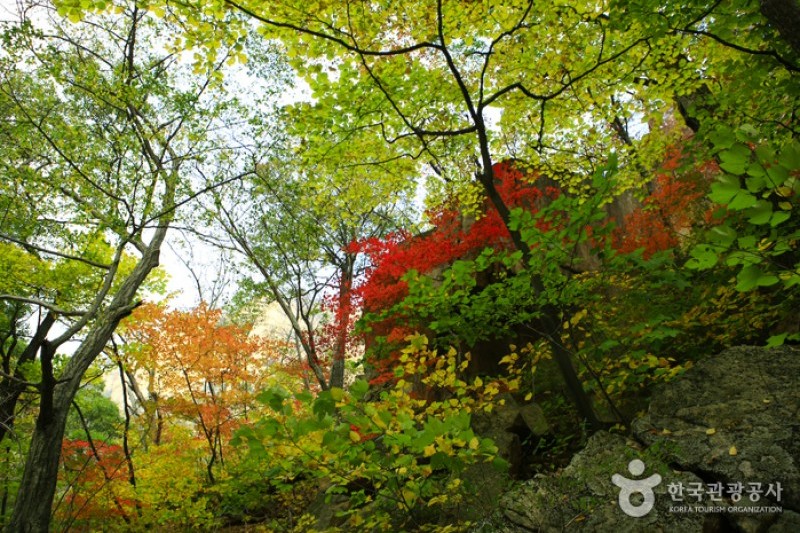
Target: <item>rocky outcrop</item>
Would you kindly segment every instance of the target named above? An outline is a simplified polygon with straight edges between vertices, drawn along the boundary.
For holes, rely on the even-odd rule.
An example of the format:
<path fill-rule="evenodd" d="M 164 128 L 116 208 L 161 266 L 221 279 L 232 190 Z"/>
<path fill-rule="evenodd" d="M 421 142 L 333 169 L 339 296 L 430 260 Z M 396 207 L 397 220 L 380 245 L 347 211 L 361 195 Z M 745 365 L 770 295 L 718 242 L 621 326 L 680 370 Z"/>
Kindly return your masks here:
<path fill-rule="evenodd" d="M 658 444 L 670 451 L 671 459 L 683 468 L 701 473 L 704 478 L 730 483 L 771 483 L 780 482 L 783 489 L 781 501 L 785 507 L 800 511 L 800 350 L 784 347 L 769 350 L 755 347 L 737 347 L 700 362 L 680 379 L 659 391 L 652 399 L 648 413 L 633 424 L 635 434 L 646 444 Z"/>
<path fill-rule="evenodd" d="M 773 348 L 737 347 L 700 362 L 679 379 L 655 392 L 648 413 L 634 423 L 631 439 L 601 431 L 590 438 L 585 449 L 558 475 L 536 477 L 502 496 L 498 512 L 475 528 L 479 531 L 517 532 L 578 530 L 597 531 L 728 531 L 757 532 L 800 531 L 800 382 L 800 350 L 789 347 Z"/>
<path fill-rule="evenodd" d="M 502 401 L 502 405 L 498 406 L 489 413 L 480 412 L 473 415 L 472 426 L 475 432 L 481 436 L 491 438 L 497 447 L 499 455 L 510 463 L 510 475 L 515 476 L 519 473 L 524 461 L 522 454 L 523 445 L 528 441 L 546 436 L 550 433 L 549 425 L 542 410 L 538 405 L 533 403 L 519 404 L 510 393 L 500 394 L 496 400 Z"/>
<path fill-rule="evenodd" d="M 500 512 L 491 519 L 478 527 L 478 531 L 493 531 L 501 533 L 540 531 L 545 532 L 566 530 L 631 532 L 644 531 L 684 532 L 714 530 L 719 518 L 713 515 L 670 513 L 672 503 L 668 493 L 669 484 L 683 484 L 700 483 L 701 479 L 689 472 L 675 472 L 654 457 L 647 456 L 633 441 L 605 432 L 599 432 L 590 438 L 585 449 L 574 457 L 569 466 L 556 476 L 540 476 L 505 494 L 500 503 Z M 634 477 L 627 472 L 630 461 L 642 457 L 646 467 L 645 476 L 656 473 L 662 477 L 661 483 L 654 488 L 655 506 L 645 517 L 637 518 L 626 515 L 618 504 L 619 488 L 612 483 L 614 474 Z"/>

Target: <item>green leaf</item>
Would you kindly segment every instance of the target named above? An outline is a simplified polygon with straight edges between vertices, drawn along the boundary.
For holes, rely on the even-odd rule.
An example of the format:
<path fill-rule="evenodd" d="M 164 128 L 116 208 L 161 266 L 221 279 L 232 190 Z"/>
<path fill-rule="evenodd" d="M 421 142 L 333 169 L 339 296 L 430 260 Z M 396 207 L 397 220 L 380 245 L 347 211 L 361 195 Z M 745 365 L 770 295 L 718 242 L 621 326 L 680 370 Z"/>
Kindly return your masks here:
<path fill-rule="evenodd" d="M 259 394 L 258 400 L 266 405 L 274 411 L 278 412 L 282 411 L 285 394 L 280 389 L 276 389 L 268 389 Z"/>
<path fill-rule="evenodd" d="M 743 292 L 748 291 L 756 287 L 759 279 L 762 273 L 760 268 L 756 265 L 751 265 L 742 269 L 737 275 L 738 282 L 736 286 L 736 290 Z"/>
<path fill-rule="evenodd" d="M 724 150 L 733 146 L 736 140 L 733 130 L 724 125 L 721 125 L 716 128 L 714 132 L 710 134 L 710 139 L 713 145 L 719 150 Z"/>
<path fill-rule="evenodd" d="M 330 395 L 333 400 L 337 402 L 341 401 L 344 397 L 344 391 L 342 388 L 336 387 L 332 387 L 329 391 Z"/>
<path fill-rule="evenodd" d="M 350 393 L 355 400 L 362 400 L 366 395 L 369 389 L 369 384 L 366 380 L 358 379 L 352 383 L 349 389 Z"/>
<path fill-rule="evenodd" d="M 768 143 L 759 145 L 756 149 L 755 153 L 759 161 L 766 166 L 769 166 L 773 164 L 775 159 L 775 151 L 772 145 Z"/>
<path fill-rule="evenodd" d="M 783 345 L 788 333 L 783 333 L 781 334 L 772 336 L 767 339 L 766 347 L 775 347 Z"/>
<path fill-rule="evenodd" d="M 730 200 L 727 205 L 728 209 L 736 211 L 739 210 L 743 210 L 751 207 L 757 202 L 757 198 L 749 192 L 741 191 L 735 195 L 733 199 Z"/>
<path fill-rule="evenodd" d="M 685 266 L 690 269 L 703 270 L 710 268 L 717 264 L 718 260 L 718 254 L 714 252 L 710 246 L 706 245 L 696 245 L 690 252 L 691 259 L 688 260 Z"/>
<path fill-rule="evenodd" d="M 764 273 L 758 265 L 749 265 L 742 269 L 737 276 L 738 284 L 737 282 L 736 289 L 742 292 L 745 292 L 761 286 L 765 287 L 774 285 L 780 281 L 778 277 L 772 274 Z"/>
<path fill-rule="evenodd" d="M 712 184 L 709 196 L 714 202 L 721 204 L 728 204 L 741 190 L 741 186 L 739 178 L 728 174 L 724 174 L 719 176 L 716 182 Z"/>
<path fill-rule="evenodd" d="M 773 188 L 776 188 L 784 184 L 789 177 L 789 169 L 783 166 L 778 165 L 774 165 L 767 168 L 766 172 L 772 184 Z"/>
<path fill-rule="evenodd" d="M 755 235 L 746 235 L 738 238 L 738 244 L 739 248 L 744 250 L 749 249 L 755 248 L 757 241 Z"/>
<path fill-rule="evenodd" d="M 335 414 L 335 405 L 336 403 L 331 394 L 330 391 L 321 391 L 319 394 L 313 405 L 312 410 L 320 419 L 326 416 Z"/>
<path fill-rule="evenodd" d="M 788 220 L 791 216 L 791 212 L 785 211 L 778 211 L 773 214 L 770 223 L 770 227 L 775 227 Z"/>
<path fill-rule="evenodd" d="M 762 167 L 758 165 L 751 165 L 748 169 L 748 173 L 749 177 L 745 179 L 745 183 L 747 190 L 753 193 L 757 193 L 761 191 L 765 188 L 765 179 L 766 173 Z"/>
<path fill-rule="evenodd" d="M 493 458 L 492 463 L 493 467 L 499 471 L 503 472 L 507 472 L 510 467 L 510 463 L 501 457 L 497 456 Z"/>
<path fill-rule="evenodd" d="M 800 169 L 800 144 L 796 141 L 784 148 L 778 157 L 778 163 L 783 167 L 789 170 L 793 170 Z"/>
<path fill-rule="evenodd" d="M 733 174 L 739 175 L 744 174 L 749 164 L 751 152 L 745 145 L 737 144 L 719 154 L 720 160 L 720 167 L 724 170 Z"/>
<path fill-rule="evenodd" d="M 737 239 L 737 231 L 725 224 L 723 224 L 712 228 L 707 234 L 708 240 L 724 249 L 726 249 Z"/>
<path fill-rule="evenodd" d="M 758 200 L 754 206 L 746 211 L 745 213 L 748 217 L 749 222 L 756 225 L 760 225 L 770 223 L 770 220 L 773 214 L 772 205 L 771 203 L 765 200 Z"/>

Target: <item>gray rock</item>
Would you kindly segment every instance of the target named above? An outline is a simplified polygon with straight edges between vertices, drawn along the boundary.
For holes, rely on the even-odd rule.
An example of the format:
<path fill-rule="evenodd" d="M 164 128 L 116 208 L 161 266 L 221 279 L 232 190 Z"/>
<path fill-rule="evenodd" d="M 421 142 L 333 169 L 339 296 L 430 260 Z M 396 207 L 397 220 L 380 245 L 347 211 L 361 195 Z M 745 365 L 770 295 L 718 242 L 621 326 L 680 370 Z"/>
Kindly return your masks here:
<path fill-rule="evenodd" d="M 800 531 L 800 385 L 800 350 L 789 347 L 773 348 L 737 347 L 701 361 L 680 378 L 656 391 L 647 414 L 632 425 L 636 442 L 602 431 L 592 436 L 567 467 L 555 475 L 537 477 L 503 494 L 498 511 L 474 528 L 478 532 L 542 532 L 574 530 L 628 532 L 649 531 L 711 532 L 732 530 L 747 533 Z M 620 487 L 611 480 L 615 474 L 631 480 L 642 480 L 658 473 L 662 480 L 655 487 L 653 508 L 641 517 L 631 517 L 620 508 Z M 761 483 L 762 491 L 770 484 L 781 483 L 782 497 L 762 493 L 756 502 L 746 494 L 735 503 L 729 490 L 716 497 L 705 493 L 710 484 L 740 483 Z M 688 491 L 696 486 L 703 493 L 697 501 Z M 642 503 L 642 496 L 635 494 L 629 500 L 635 506 Z M 644 462 L 644 471 L 636 471 L 634 458 Z M 687 492 L 681 496 L 675 493 L 680 486 Z"/>
<path fill-rule="evenodd" d="M 558 476 L 540 476 L 505 494 L 501 500 L 501 517 L 495 517 L 494 525 L 485 527 L 484 531 L 512 532 L 523 531 L 601 531 L 632 532 L 643 531 L 686 532 L 715 530 L 720 519 L 714 515 L 671 512 L 670 507 L 675 505 L 667 491 L 670 483 L 701 483 L 700 479 L 691 473 L 673 471 L 655 455 L 638 449 L 635 444 L 618 435 L 599 432 L 590 438 L 585 449 L 576 455 L 568 466 Z M 642 478 L 658 473 L 663 479 L 654 489 L 655 501 L 653 509 L 645 516 L 637 518 L 626 515 L 618 504 L 620 490 L 612 481 L 612 475 L 617 474 L 629 477 L 628 464 L 634 459 L 641 459 L 647 466 Z"/>
<path fill-rule="evenodd" d="M 504 404 L 493 409 L 490 413 L 480 412 L 474 414 L 472 420 L 472 426 L 475 432 L 481 436 L 491 438 L 498 448 L 500 456 L 507 460 L 511 466 L 511 474 L 516 476 L 524 459 L 522 455 L 522 439 L 534 436 L 540 437 L 549 434 L 550 428 L 542 410 L 538 405 L 531 403 L 520 405 L 511 394 L 505 393 L 498 396 L 498 400 L 502 399 Z"/>
<path fill-rule="evenodd" d="M 661 446 L 668 450 L 672 461 L 684 469 L 700 473 L 704 478 L 729 483 L 780 483 L 783 490 L 780 501 L 773 497 L 763 499 L 760 504 L 775 504 L 800 512 L 800 380 L 800 350 L 785 346 L 771 349 L 752 347 L 736 347 L 699 362 L 679 379 L 656 391 L 651 401 L 648 413 L 633 424 L 634 433 L 644 442 Z"/>
<path fill-rule="evenodd" d="M 769 527 L 768 532 L 771 533 L 797 533 L 800 529 L 800 514 L 790 511 L 784 511 L 775 522 Z"/>

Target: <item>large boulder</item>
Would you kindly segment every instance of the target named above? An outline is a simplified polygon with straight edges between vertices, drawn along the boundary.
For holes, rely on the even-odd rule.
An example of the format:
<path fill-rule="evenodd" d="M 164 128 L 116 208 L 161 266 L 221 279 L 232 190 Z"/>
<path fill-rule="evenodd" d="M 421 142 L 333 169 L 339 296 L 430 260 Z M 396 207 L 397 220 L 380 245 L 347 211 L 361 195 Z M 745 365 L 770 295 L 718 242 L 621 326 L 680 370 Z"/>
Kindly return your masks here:
<path fill-rule="evenodd" d="M 765 532 L 800 532 L 800 387 L 800 350 L 789 347 L 772 348 L 737 347 L 698 363 L 679 379 L 655 391 L 647 414 L 633 423 L 632 439 L 604 432 L 594 434 L 566 468 L 556 475 L 537 477 L 506 493 L 500 500 L 499 510 L 476 527 L 476 531 L 518 532 L 579 530 L 596 531 L 660 531 L 703 532 L 716 531 Z M 651 499 L 643 492 L 631 491 L 626 498 L 625 489 L 653 485 Z M 768 487 L 781 487 L 781 495 L 767 493 Z M 731 486 L 743 485 L 741 496 Z M 637 508 L 648 511 L 637 516 Z"/>
<path fill-rule="evenodd" d="M 621 436 L 599 431 L 589 439 L 584 450 L 577 454 L 566 468 L 556 476 L 538 476 L 504 495 L 500 502 L 500 510 L 494 517 L 478 527 L 479 531 L 493 531 L 505 533 L 538 531 L 551 532 L 570 530 L 632 532 L 642 531 L 665 532 L 715 531 L 719 521 L 719 516 L 670 512 L 670 506 L 674 505 L 667 491 L 669 484 L 682 484 L 701 483 L 700 478 L 688 472 L 674 471 L 656 456 L 641 450 L 636 443 Z M 626 515 L 618 503 L 620 490 L 611 479 L 615 475 L 633 477 L 628 470 L 630 462 L 636 459 L 642 459 L 646 468 L 643 478 L 656 474 L 661 475 L 661 481 L 653 490 L 655 498 L 654 508 L 645 516 L 638 518 Z"/>
<path fill-rule="evenodd" d="M 782 492 L 780 503 L 773 497 L 764 499 L 800 512 L 800 350 L 785 346 L 769 349 L 754 347 L 735 347 L 699 362 L 680 379 L 659 390 L 654 394 L 647 414 L 633 423 L 634 434 L 646 444 L 657 444 L 670 452 L 671 460 L 682 468 L 703 474 L 704 478 L 727 483 L 744 483 L 781 484 Z"/>

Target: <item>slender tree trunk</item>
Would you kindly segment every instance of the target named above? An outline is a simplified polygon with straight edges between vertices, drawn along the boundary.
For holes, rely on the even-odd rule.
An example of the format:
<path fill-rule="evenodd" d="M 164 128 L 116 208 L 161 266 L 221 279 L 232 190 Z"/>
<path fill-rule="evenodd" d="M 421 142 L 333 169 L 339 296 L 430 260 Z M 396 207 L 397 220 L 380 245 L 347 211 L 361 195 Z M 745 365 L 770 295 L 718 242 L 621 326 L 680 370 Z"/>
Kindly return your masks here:
<path fill-rule="evenodd" d="M 122 389 L 124 417 L 123 444 L 123 450 L 128 470 L 128 479 L 129 483 L 132 487 L 136 487 L 136 481 L 134 465 L 129 446 L 129 436 L 131 416 L 131 408 L 129 403 L 126 380 L 126 375 L 122 360 L 117 353 L 117 363 Z M 115 346 L 115 352 L 117 351 Z M 138 512 L 138 504 L 137 509 Z"/>
<path fill-rule="evenodd" d="M 545 305 L 540 310 L 541 316 L 533 326 L 535 330 L 540 332 L 551 346 L 552 352 L 567 387 L 572 397 L 579 414 L 586 422 L 590 431 L 595 431 L 601 428 L 601 424 L 597 417 L 589 399 L 584 390 L 573 365 L 571 354 L 563 345 L 560 340 L 559 335 L 562 320 L 558 309 L 552 305 Z M 484 172 L 477 176 L 489 199 L 497 210 L 503 222 L 510 234 L 516 249 L 522 252 L 525 262 L 529 263 L 532 256 L 531 249 L 522 238 L 520 232 L 510 229 L 510 211 L 495 187 L 491 158 L 487 149 L 484 153 Z M 544 293 L 545 289 L 543 281 L 539 275 L 533 274 L 531 282 L 532 288 L 535 294 L 540 295 Z M 486 139 L 481 138 L 482 146 Z"/>
<path fill-rule="evenodd" d="M 22 371 L 23 364 L 34 360 L 38 351 L 55 321 L 55 316 L 53 312 L 49 312 L 38 326 L 36 332 L 26 348 L 20 355 L 14 369 L 13 377 L 4 377 L 0 383 L 0 443 L 4 439 L 7 433 L 13 429 L 15 418 L 16 406 L 20 396 L 25 389 L 24 381 L 25 377 Z M 6 374 L 10 374 L 10 368 L 5 369 Z"/>
<path fill-rule="evenodd" d="M 336 336 L 330 378 L 330 387 L 344 388 L 344 374 L 348 335 L 348 328 L 352 311 L 352 288 L 354 264 L 355 258 L 351 254 L 347 254 L 341 269 L 340 276 L 341 277 L 338 298 L 338 307 L 336 319 Z"/>

